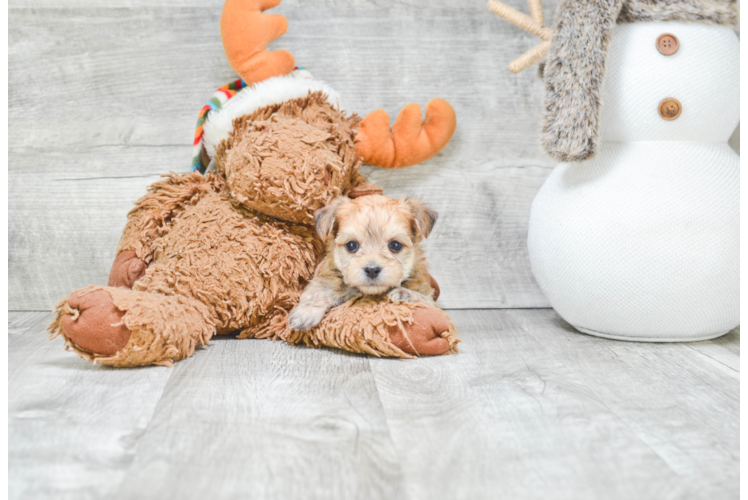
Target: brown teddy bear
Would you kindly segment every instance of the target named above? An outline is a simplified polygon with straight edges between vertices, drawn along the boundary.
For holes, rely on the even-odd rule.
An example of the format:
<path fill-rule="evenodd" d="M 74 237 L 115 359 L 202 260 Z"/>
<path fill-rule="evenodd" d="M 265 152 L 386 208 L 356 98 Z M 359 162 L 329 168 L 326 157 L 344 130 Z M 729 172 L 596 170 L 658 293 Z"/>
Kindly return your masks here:
<path fill-rule="evenodd" d="M 152 185 L 129 214 L 106 287 L 92 286 L 73 292 L 58 305 L 56 319 L 49 329 L 53 336 L 62 335 L 67 346 L 88 360 L 114 366 L 167 365 L 191 355 L 197 345 L 207 344 L 213 335 L 239 332 L 239 338 L 275 338 L 315 346 L 325 345 L 368 354 L 403 357 L 455 352 L 458 340 L 454 326 L 443 311 L 423 304 L 399 303 L 363 297 L 331 310 L 318 327 L 306 333 L 289 330 L 286 313 L 295 306 L 321 255 L 322 244 L 314 228 L 314 213 L 339 195 L 358 196 L 382 192 L 358 173 L 362 160 L 385 169 L 413 165 L 434 155 L 449 142 L 455 127 L 455 113 L 445 100 L 430 101 L 423 123 L 418 105 L 406 106 L 390 131 L 388 114 L 379 109 L 362 120 L 339 110 L 337 92 L 302 70 L 293 70 L 293 56 L 284 51 L 266 52 L 267 43 L 286 32 L 284 16 L 261 14 L 280 0 L 227 0 L 221 20 L 222 36 L 229 60 L 247 84 L 208 116 L 199 143 L 202 159 L 209 160 L 214 171 L 173 174 Z"/>

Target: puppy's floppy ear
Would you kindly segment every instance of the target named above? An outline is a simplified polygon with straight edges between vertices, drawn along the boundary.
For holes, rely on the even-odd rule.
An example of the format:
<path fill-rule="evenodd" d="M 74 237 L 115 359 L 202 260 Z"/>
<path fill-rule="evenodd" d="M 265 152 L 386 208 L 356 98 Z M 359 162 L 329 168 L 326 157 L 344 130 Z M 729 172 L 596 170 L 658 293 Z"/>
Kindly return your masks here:
<path fill-rule="evenodd" d="M 421 200 L 414 198 L 405 198 L 404 203 L 409 209 L 413 217 L 412 224 L 415 224 L 415 233 L 427 239 L 436 222 L 438 217 L 438 213 L 426 205 Z"/>
<path fill-rule="evenodd" d="M 349 198 L 342 196 L 337 196 L 331 203 L 324 207 L 319 209 L 314 213 L 315 219 L 315 227 L 317 232 L 323 241 L 327 240 L 337 229 L 336 213 L 339 207 L 350 201 Z"/>

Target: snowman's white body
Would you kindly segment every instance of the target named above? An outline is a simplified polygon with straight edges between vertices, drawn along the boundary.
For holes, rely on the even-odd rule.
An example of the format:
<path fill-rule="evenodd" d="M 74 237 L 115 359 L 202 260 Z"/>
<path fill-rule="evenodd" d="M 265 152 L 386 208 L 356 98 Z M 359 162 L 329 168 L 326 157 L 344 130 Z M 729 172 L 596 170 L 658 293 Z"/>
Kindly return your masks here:
<path fill-rule="evenodd" d="M 558 164 L 538 193 L 532 206 L 527 244 L 533 273 L 556 312 L 580 331 L 604 337 L 631 340 L 672 341 L 709 339 L 724 334 L 739 324 L 739 158 L 726 143 L 739 121 L 739 43 L 734 31 L 724 27 L 676 23 L 638 23 L 617 25 L 612 36 L 603 91 L 599 152 L 589 161 Z M 668 122 L 658 115 L 658 103 L 669 96 L 682 104 L 681 116 Z M 667 57 L 657 50 L 655 41 L 663 32 L 677 36 L 680 46 L 676 53 Z"/>

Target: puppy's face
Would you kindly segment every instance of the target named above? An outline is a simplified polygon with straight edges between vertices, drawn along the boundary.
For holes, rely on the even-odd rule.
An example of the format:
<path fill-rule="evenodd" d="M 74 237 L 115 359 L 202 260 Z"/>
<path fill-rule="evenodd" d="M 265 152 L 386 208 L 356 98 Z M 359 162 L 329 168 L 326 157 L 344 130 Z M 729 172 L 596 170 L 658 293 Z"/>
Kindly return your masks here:
<path fill-rule="evenodd" d="M 394 199 L 379 195 L 369 195 L 352 200 L 342 197 L 338 198 L 331 204 L 316 212 L 316 226 L 321 237 L 327 241 L 335 266 L 341 273 L 346 284 L 359 290 L 366 295 L 378 295 L 400 285 L 410 277 L 420 252 L 419 242 L 429 234 L 437 218 L 437 214 L 417 199 Z"/>

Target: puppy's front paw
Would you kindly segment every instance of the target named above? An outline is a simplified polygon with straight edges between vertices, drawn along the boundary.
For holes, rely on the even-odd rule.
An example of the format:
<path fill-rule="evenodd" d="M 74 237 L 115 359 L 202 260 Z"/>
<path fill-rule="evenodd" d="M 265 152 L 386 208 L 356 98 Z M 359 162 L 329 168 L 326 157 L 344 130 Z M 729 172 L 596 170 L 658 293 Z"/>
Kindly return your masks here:
<path fill-rule="evenodd" d="M 406 288 L 402 287 L 398 287 L 390 291 L 387 295 L 390 300 L 398 302 L 428 302 L 428 299 L 422 294 L 416 291 Z"/>
<path fill-rule="evenodd" d="M 289 325 L 293 330 L 302 331 L 308 331 L 319 324 L 326 313 L 326 309 L 303 304 L 299 304 L 293 309 L 289 315 Z"/>

